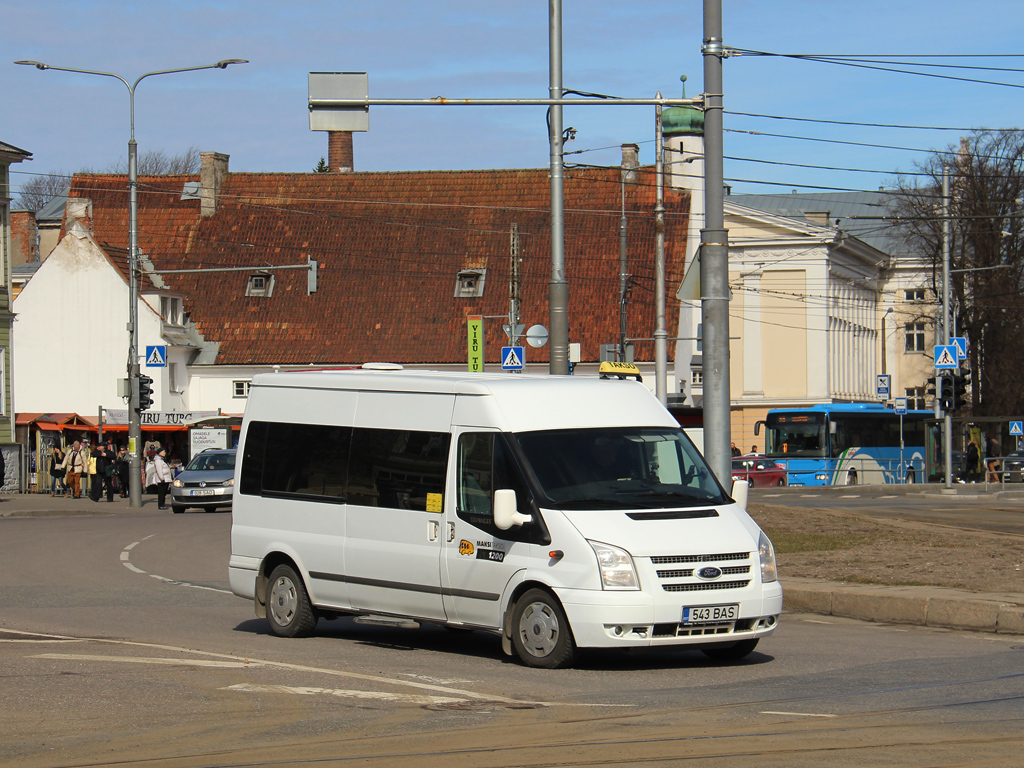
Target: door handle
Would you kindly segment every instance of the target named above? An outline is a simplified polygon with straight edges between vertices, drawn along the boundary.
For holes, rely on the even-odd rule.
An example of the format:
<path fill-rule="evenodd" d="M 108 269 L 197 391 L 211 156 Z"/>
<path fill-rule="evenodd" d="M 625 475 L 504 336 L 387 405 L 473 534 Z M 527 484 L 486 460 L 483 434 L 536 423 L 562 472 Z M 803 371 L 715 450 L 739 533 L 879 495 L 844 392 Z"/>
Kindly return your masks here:
<path fill-rule="evenodd" d="M 455 528 L 455 522 L 447 522 L 448 529 L 448 533 L 447 540 L 449 543 L 454 541 L 456 533 Z"/>
<path fill-rule="evenodd" d="M 438 541 L 439 537 L 439 523 L 436 521 L 428 521 L 428 541 Z"/>

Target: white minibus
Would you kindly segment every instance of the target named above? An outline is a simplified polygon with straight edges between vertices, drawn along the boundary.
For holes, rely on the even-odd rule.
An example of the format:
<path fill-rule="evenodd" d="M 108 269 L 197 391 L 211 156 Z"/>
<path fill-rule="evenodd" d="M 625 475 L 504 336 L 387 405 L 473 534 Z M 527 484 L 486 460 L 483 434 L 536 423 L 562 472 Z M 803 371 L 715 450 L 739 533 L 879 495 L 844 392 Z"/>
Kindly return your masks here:
<path fill-rule="evenodd" d="M 319 620 L 354 614 L 359 621 L 432 623 L 499 634 L 504 651 L 533 667 L 555 668 L 570 665 L 578 648 L 690 647 L 717 659 L 741 659 L 775 628 L 783 605 L 773 548 L 766 535 L 719 483 L 674 419 L 641 382 L 624 379 L 358 369 L 354 370 L 261 374 L 252 379 L 237 456 L 229 573 L 232 592 L 254 601 L 256 614 L 267 619 L 274 634 L 289 637 L 312 635 Z"/>

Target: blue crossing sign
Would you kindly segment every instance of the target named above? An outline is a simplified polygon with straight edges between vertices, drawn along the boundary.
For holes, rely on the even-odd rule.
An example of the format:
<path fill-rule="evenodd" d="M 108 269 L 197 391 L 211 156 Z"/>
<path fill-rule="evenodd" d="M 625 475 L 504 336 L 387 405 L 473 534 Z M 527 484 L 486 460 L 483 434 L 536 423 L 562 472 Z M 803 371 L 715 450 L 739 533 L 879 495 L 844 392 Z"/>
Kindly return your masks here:
<path fill-rule="evenodd" d="M 501 357 L 502 363 L 501 365 L 503 370 L 523 370 L 525 359 L 523 346 L 506 346 L 502 348 Z"/>
<path fill-rule="evenodd" d="M 936 345 L 934 348 L 934 367 L 937 369 L 955 369 L 959 367 L 959 356 L 957 344 L 950 344 L 948 345 Z"/>
<path fill-rule="evenodd" d="M 146 367 L 167 367 L 166 345 L 151 345 L 146 347 Z"/>
<path fill-rule="evenodd" d="M 957 348 L 958 357 L 961 361 L 967 358 L 967 341 L 966 337 L 952 337 L 950 340 L 952 344 L 955 344 Z"/>
<path fill-rule="evenodd" d="M 1009 432 L 1010 436 L 1019 437 L 1024 436 L 1024 422 L 1020 421 L 1010 421 L 1010 427 Z"/>

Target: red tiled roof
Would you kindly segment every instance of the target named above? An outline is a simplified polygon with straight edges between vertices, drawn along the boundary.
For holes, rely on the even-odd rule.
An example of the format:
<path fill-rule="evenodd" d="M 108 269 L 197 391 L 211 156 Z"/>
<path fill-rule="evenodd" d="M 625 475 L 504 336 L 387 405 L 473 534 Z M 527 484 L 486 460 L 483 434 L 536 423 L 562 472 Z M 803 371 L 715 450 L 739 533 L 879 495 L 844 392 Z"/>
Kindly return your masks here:
<path fill-rule="evenodd" d="M 402 363 L 457 363 L 466 361 L 466 315 L 508 316 L 510 227 L 516 222 L 520 233 L 522 321 L 547 325 L 547 296 L 551 271 L 549 179 L 547 170 L 521 170 L 320 174 L 228 173 L 213 217 L 200 217 L 198 200 L 180 200 L 183 184 L 196 176 L 143 177 L 139 187 L 139 245 L 160 270 L 305 264 L 308 256 L 319 262 L 318 292 L 307 296 L 305 269 L 275 271 L 273 297 L 245 297 L 248 271 L 164 276 L 170 288 L 181 293 L 189 316 L 207 340 L 220 342 L 217 364 L 355 364 L 376 359 Z M 565 258 L 570 300 L 570 341 L 581 342 L 583 361 L 598 360 L 600 344 L 618 340 L 620 173 L 619 169 L 574 169 L 565 174 Z M 641 174 L 639 184 L 626 186 L 629 265 L 633 283 L 627 327 L 631 336 L 651 338 L 654 330 L 654 190 L 651 175 Z M 69 196 L 92 198 L 94 235 L 122 271 L 128 230 L 127 187 L 125 176 L 75 175 Z M 668 330 L 674 336 L 677 314 L 672 297 L 683 274 L 689 198 L 674 191 L 665 191 Z M 484 297 L 454 298 L 459 270 L 487 268 Z M 485 321 L 488 364 L 496 362 L 505 337 L 498 318 Z M 652 360 L 653 344 L 637 344 L 637 360 Z M 547 361 L 546 347 L 527 351 L 529 362 Z"/>

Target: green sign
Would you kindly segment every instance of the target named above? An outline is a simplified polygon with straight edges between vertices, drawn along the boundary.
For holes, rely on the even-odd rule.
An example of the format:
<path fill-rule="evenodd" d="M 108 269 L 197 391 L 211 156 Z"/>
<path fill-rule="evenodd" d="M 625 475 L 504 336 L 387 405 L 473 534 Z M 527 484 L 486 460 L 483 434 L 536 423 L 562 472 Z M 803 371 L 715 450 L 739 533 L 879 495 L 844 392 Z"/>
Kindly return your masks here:
<path fill-rule="evenodd" d="M 467 317 L 468 337 L 468 370 L 471 372 L 484 372 L 484 353 L 483 320 L 482 316 L 475 315 Z"/>

